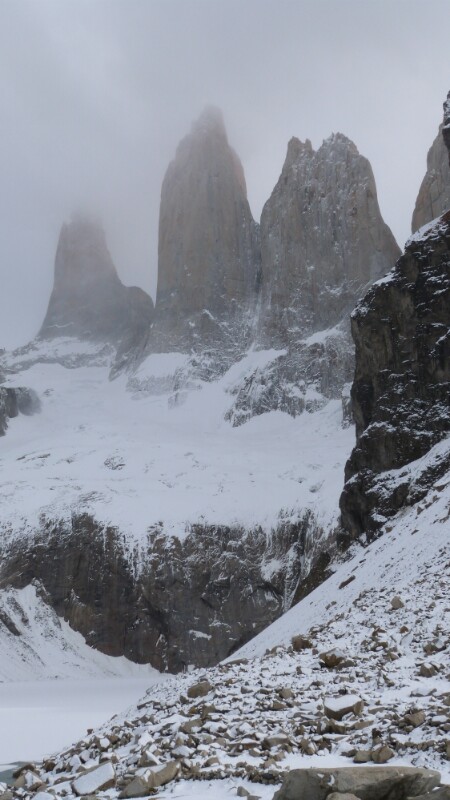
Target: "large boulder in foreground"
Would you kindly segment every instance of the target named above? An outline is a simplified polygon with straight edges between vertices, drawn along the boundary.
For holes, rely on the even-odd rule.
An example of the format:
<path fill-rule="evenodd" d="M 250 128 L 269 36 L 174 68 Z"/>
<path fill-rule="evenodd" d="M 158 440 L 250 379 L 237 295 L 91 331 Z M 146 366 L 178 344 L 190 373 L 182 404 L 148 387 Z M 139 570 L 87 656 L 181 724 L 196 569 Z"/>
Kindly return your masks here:
<path fill-rule="evenodd" d="M 287 775 L 280 790 L 274 794 L 274 800 L 324 800 L 333 793 L 333 800 L 337 800 L 335 795 L 350 794 L 361 800 L 404 800 L 430 793 L 440 784 L 440 775 L 438 771 L 409 767 L 352 767 L 348 768 L 337 768 L 303 769 L 291 770 Z"/>
<path fill-rule="evenodd" d="M 135 287 L 125 287 L 121 282 L 107 247 L 104 231 L 99 224 L 85 217 L 73 217 L 71 222 L 62 226 L 55 258 L 54 284 L 47 312 L 39 334 L 39 338 L 50 339 L 61 336 L 70 336 L 97 341 L 104 341 L 112 343 L 134 343 L 147 332 L 153 317 L 153 301 L 142 289 Z"/>

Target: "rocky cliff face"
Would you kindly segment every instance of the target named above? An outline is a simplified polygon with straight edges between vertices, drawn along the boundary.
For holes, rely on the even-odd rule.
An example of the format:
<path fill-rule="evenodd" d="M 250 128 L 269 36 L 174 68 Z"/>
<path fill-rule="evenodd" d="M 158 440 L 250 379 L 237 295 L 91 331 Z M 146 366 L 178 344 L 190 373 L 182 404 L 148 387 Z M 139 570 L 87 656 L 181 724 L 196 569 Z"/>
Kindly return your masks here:
<path fill-rule="evenodd" d="M 220 319 L 231 320 L 254 301 L 257 290 L 260 257 L 258 227 L 253 220 L 247 199 L 245 179 L 241 163 L 229 144 L 221 112 L 213 108 L 207 108 L 193 126 L 191 132 L 179 144 L 175 158 L 169 166 L 162 185 L 159 232 L 158 283 L 156 308 L 157 314 L 156 332 L 163 331 L 163 347 L 167 347 L 167 341 L 182 335 L 182 346 L 190 345 L 196 335 L 204 338 Z"/>
<path fill-rule="evenodd" d="M 153 304 L 151 298 L 142 290 L 136 287 L 126 287 L 121 283 L 107 247 L 104 233 L 100 226 L 88 219 L 79 217 L 62 226 L 56 254 L 54 285 L 45 319 L 39 334 L 40 339 L 70 336 L 125 345 L 136 344 L 146 331 L 153 317 Z"/>
<path fill-rule="evenodd" d="M 443 136 L 443 125 L 441 125 L 438 134 L 427 155 L 427 170 L 420 188 L 412 218 L 412 231 L 414 232 L 446 211 L 450 206 L 450 169 L 448 155 Z"/>
<path fill-rule="evenodd" d="M 449 164 L 450 166 L 450 90 L 447 96 L 447 99 L 444 104 L 444 108 L 443 131 L 443 138 L 448 152 L 448 156 Z"/>
<path fill-rule="evenodd" d="M 438 446 L 433 457 L 422 470 L 419 460 L 450 433 L 450 210 L 439 218 L 418 232 L 407 242 L 404 253 L 391 274 L 372 289 L 357 308 L 352 318 L 352 330 L 356 347 L 356 368 L 352 394 L 357 430 L 357 444 L 346 466 L 346 484 L 341 499 L 342 523 L 352 536 L 365 532 L 373 536 L 384 522 L 403 506 L 418 501 L 448 468 L 448 455 L 442 455 Z M 447 99 L 444 119 L 447 126 L 449 107 Z"/>
<path fill-rule="evenodd" d="M 22 588 L 37 578 L 45 589 L 54 609 L 87 638 L 87 643 L 110 655 L 124 655 L 140 663 L 149 663 L 161 670 L 178 671 L 190 665 L 207 666 L 219 662 L 280 616 L 301 593 L 301 578 L 311 573 L 306 565 L 312 563 L 322 576 L 326 571 L 327 559 L 319 558 L 316 549 L 321 532 L 311 513 L 305 512 L 304 518 L 295 523 L 280 524 L 269 537 L 261 529 L 245 530 L 239 527 L 195 525 L 183 541 L 157 528 L 149 534 L 146 550 L 131 557 L 126 544 L 117 529 L 105 527 L 89 515 L 73 514 L 71 526 L 41 519 L 41 527 L 31 543 L 2 544 L 2 565 L 0 569 L 0 587 L 11 586 Z"/>
<path fill-rule="evenodd" d="M 262 262 L 262 328 L 264 337 L 283 346 L 307 333 L 333 327 L 349 313 L 368 285 L 386 273 L 395 263 L 399 250 L 390 229 L 383 223 L 378 204 L 375 183 L 369 162 L 359 154 L 355 145 L 341 133 L 327 138 L 316 153 L 308 140 L 304 143 L 295 138 L 290 141 L 284 166 L 279 181 L 263 210 L 261 222 Z"/>

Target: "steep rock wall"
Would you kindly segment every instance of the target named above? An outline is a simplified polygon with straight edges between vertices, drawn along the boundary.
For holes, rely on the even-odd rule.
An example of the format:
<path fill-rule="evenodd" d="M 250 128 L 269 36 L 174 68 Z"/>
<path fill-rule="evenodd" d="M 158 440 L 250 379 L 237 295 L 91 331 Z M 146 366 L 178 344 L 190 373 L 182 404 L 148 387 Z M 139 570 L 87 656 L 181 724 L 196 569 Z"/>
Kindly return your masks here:
<path fill-rule="evenodd" d="M 221 111 L 208 107 L 194 124 L 190 133 L 179 144 L 175 157 L 168 168 L 162 185 L 159 228 L 158 283 L 156 307 L 157 320 L 153 334 L 153 344 L 161 337 L 160 347 L 165 347 L 180 336 L 190 344 L 198 336 L 202 340 L 214 331 L 218 319 L 231 320 L 254 302 L 257 293 L 260 260 L 258 227 L 252 217 L 248 202 L 243 169 L 238 157 L 229 145 Z"/>
<path fill-rule="evenodd" d="M 264 208 L 261 219 L 262 265 L 262 300 L 261 325 L 263 338 L 284 345 L 303 334 L 332 327 L 348 315 L 369 284 L 391 269 L 400 252 L 391 232 L 382 219 L 378 205 L 375 183 L 369 162 L 359 154 L 355 145 L 341 133 L 327 138 L 316 153 L 308 140 L 304 143 L 294 138 L 289 142 L 285 163 L 279 180 Z"/>
<path fill-rule="evenodd" d="M 146 332 L 153 317 L 153 301 L 144 291 L 136 287 L 125 287 L 121 282 L 107 247 L 104 232 L 99 225 L 84 217 L 76 217 L 69 223 L 62 226 L 55 259 L 54 285 L 45 318 L 38 337 L 49 339 L 62 336 L 70 336 L 99 341 L 106 341 L 128 347 L 135 346 Z"/>
<path fill-rule="evenodd" d="M 438 451 L 431 467 L 422 468 L 419 462 L 413 470 L 410 466 L 450 433 L 450 210 L 412 236 L 391 274 L 372 288 L 352 316 L 352 331 L 356 347 L 356 367 L 352 395 L 356 423 L 357 443 L 346 466 L 344 490 L 340 502 L 343 526 L 352 537 L 365 532 L 369 537 L 375 535 L 384 522 L 404 505 L 417 501 L 448 468 L 447 456 L 441 458 Z M 450 92 L 444 107 L 444 131 L 448 131 L 450 120 Z M 450 154 L 448 134 L 444 140 Z"/>
<path fill-rule="evenodd" d="M 0 587 L 12 586 L 22 588 L 37 578 L 45 588 L 55 610 L 84 635 L 89 644 L 110 655 L 124 655 L 138 662 L 148 662 L 160 670 L 178 671 L 190 665 L 209 666 L 226 657 L 281 615 L 299 595 L 302 576 L 310 575 L 310 591 L 315 584 L 315 563 L 323 576 L 327 560 L 317 547 L 322 533 L 308 511 L 297 523 L 282 523 L 269 534 L 259 529 L 251 530 L 221 526 L 193 526 L 183 541 L 167 536 L 161 528 L 150 532 L 146 550 L 130 551 L 117 530 L 100 525 L 89 515 L 73 515 L 71 524 L 41 519 L 39 532 L 29 542 L 17 541 L 10 545 L 3 544 L 0 571 Z"/>
<path fill-rule="evenodd" d="M 427 155 L 427 169 L 419 191 L 412 219 L 412 231 L 414 232 L 427 223 L 444 213 L 450 206 L 450 168 L 447 149 L 443 137 L 443 125 L 441 125 L 438 133 Z"/>

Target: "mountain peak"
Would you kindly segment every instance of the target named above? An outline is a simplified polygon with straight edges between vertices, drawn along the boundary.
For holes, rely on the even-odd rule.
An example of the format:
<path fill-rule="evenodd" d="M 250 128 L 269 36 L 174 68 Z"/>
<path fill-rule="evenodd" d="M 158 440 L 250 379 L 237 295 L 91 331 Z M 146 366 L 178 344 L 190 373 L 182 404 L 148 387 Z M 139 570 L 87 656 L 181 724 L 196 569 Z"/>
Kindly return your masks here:
<path fill-rule="evenodd" d="M 69 222 L 62 225 L 55 258 L 54 285 L 45 319 L 39 333 L 40 338 L 54 338 L 62 335 L 114 342 L 124 337 L 135 336 L 137 331 L 143 332 L 150 323 L 153 311 L 152 299 L 142 290 L 134 287 L 128 289 L 122 284 L 107 246 L 105 233 L 100 221 L 84 213 L 75 213 Z"/>
<path fill-rule="evenodd" d="M 213 105 L 207 105 L 192 126 L 192 134 L 218 134 L 226 138 L 227 137 L 224 119 L 221 109 Z"/>

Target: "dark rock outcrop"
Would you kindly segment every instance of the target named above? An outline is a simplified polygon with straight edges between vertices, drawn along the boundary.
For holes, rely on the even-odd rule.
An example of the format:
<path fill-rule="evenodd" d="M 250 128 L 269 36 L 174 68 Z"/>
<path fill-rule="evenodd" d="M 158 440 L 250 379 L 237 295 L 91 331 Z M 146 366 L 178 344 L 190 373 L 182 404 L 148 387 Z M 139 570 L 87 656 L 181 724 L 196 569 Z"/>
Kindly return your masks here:
<path fill-rule="evenodd" d="M 346 467 L 346 482 L 340 503 L 344 528 L 353 536 L 366 532 L 370 537 L 404 505 L 416 501 L 424 491 L 448 469 L 448 458 L 438 456 L 428 464 L 413 470 L 407 466 L 428 453 L 433 446 L 450 433 L 450 210 L 420 231 L 407 242 L 404 253 L 388 278 L 371 289 L 353 314 L 352 329 L 356 347 L 356 368 L 352 394 L 357 436 L 357 442 Z M 444 110 L 448 116 L 448 100 Z"/>
<path fill-rule="evenodd" d="M 448 152 L 448 160 L 450 166 L 450 90 L 447 95 L 447 99 L 444 103 L 444 111 L 443 128 L 442 132 L 444 141 Z"/>
<path fill-rule="evenodd" d="M 261 323 L 263 339 L 283 346 L 307 333 L 333 327 L 349 314 L 368 286 L 391 269 L 400 252 L 391 231 L 381 218 L 373 174 L 369 162 L 360 155 L 355 145 L 341 133 L 328 137 L 316 153 L 308 140 L 304 143 L 294 138 L 289 142 L 286 159 L 278 182 L 263 210 L 261 221 L 262 265 L 262 308 Z"/>
<path fill-rule="evenodd" d="M 449 159 L 443 136 L 443 125 L 441 125 L 438 133 L 427 155 L 427 170 L 420 188 L 412 218 L 412 231 L 414 232 L 446 211 L 450 206 L 450 170 Z"/>
<path fill-rule="evenodd" d="M 12 418 L 17 417 L 19 413 L 26 415 L 30 415 L 40 410 L 40 402 L 38 397 L 34 391 L 24 387 L 8 388 L 0 386 L 0 436 L 4 435 L 8 426 L 8 420 Z"/>
<path fill-rule="evenodd" d="M 32 541 L 3 544 L 0 572 L 0 587 L 21 588 L 36 579 L 42 584 L 54 609 L 87 638 L 87 643 L 110 655 L 124 655 L 138 662 L 149 663 L 161 670 L 179 671 L 190 664 L 207 667 L 226 657 L 272 622 L 288 608 L 297 592 L 302 577 L 316 562 L 316 546 L 321 533 L 309 511 L 296 523 L 280 523 L 268 538 L 266 531 L 218 526 L 193 526 L 183 540 L 167 536 L 160 528 L 150 533 L 145 549 L 131 553 L 117 530 L 103 527 L 88 515 L 73 515 L 71 524 L 41 520 L 40 530 Z"/>
<path fill-rule="evenodd" d="M 39 333 L 39 338 L 48 339 L 63 336 L 69 336 L 96 341 L 104 341 L 119 344 L 124 348 L 135 346 L 147 331 L 153 317 L 153 301 L 142 289 L 135 287 L 126 287 L 121 283 L 107 247 L 103 230 L 98 224 L 84 217 L 76 217 L 68 224 L 64 224 L 60 234 L 55 261 L 54 285 L 45 319 Z"/>
<path fill-rule="evenodd" d="M 159 232 L 158 281 L 155 328 L 152 341 L 152 347 L 180 346 L 185 349 L 195 344 L 198 337 L 202 341 L 215 334 L 220 321 L 230 322 L 254 302 L 258 286 L 260 253 L 258 227 L 251 216 L 242 166 L 235 152 L 229 145 L 221 112 L 214 108 L 207 108 L 193 126 L 191 132 L 179 144 L 175 157 L 168 168 L 162 185 Z"/>

